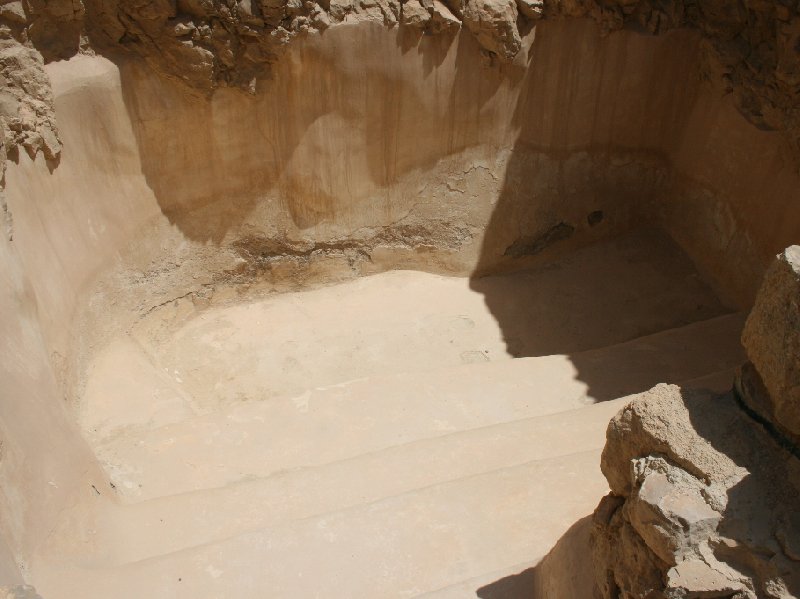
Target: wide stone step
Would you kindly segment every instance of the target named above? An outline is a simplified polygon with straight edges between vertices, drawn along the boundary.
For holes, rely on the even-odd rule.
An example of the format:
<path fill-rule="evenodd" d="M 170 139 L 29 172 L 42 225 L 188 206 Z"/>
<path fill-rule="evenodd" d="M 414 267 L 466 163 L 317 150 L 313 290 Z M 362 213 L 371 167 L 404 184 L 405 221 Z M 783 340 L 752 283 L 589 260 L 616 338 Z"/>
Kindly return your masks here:
<path fill-rule="evenodd" d="M 628 401 L 623 398 L 588 406 L 584 408 L 453 433 L 388 448 L 330 464 L 281 472 L 265 478 L 243 481 L 223 487 L 164 497 L 122 506 L 98 499 L 90 513 L 74 513 L 56 537 L 82 543 L 81 563 L 94 565 L 116 565 L 219 540 L 248 531 L 368 503 L 430 486 L 503 468 L 602 448 L 608 422 Z"/>
<path fill-rule="evenodd" d="M 535 562 L 546 554 L 575 522 L 588 515 L 608 488 L 598 468 L 600 448 L 537 461 L 450 481 L 355 507 L 265 528 L 209 544 L 113 568 L 77 568 L 62 560 L 32 564 L 41 594 L 47 597 L 150 599 L 217 597 L 325 598 L 412 597 L 466 580 L 481 572 L 499 571 L 524 562 Z"/>
<path fill-rule="evenodd" d="M 137 434 L 124 435 L 95 447 L 120 495 L 127 501 L 140 501 L 162 496 L 221 487 L 243 480 L 266 477 L 290 469 L 325 465 L 395 446 L 465 430 L 576 409 L 597 401 L 615 398 L 648 389 L 658 382 L 682 382 L 734 367 L 743 361 L 738 342 L 742 316 L 727 315 L 609 347 L 566 356 L 557 355 L 454 367 L 418 375 L 398 374 L 312 389 L 300 395 L 238 405 L 229 409 Z"/>

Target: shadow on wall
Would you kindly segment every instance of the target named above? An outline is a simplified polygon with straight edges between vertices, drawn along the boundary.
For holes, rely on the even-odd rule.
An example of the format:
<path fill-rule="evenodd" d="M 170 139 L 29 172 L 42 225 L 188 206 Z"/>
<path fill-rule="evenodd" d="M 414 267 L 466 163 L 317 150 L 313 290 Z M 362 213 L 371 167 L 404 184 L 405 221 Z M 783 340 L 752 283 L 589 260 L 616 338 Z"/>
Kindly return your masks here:
<path fill-rule="evenodd" d="M 691 265 L 669 241 L 646 225 L 656 191 L 670 173 L 660 151 L 669 135 L 677 135 L 696 93 L 697 81 L 685 75 L 696 51 L 696 36 L 680 31 L 655 38 L 624 31 L 603 37 L 592 21 L 550 22 L 533 31 L 528 63 L 486 68 L 472 36 L 462 32 L 457 38 L 418 36 L 405 29 L 388 36 L 383 26 L 338 26 L 288 52 L 257 96 L 220 88 L 211 100 L 188 96 L 186 90 L 125 61 L 120 65 L 124 97 L 142 157 L 142 169 L 163 213 L 191 240 L 223 244 L 243 228 L 272 239 L 323 235 L 321 224 L 346 223 L 352 228 L 384 225 L 387 215 L 410 210 L 418 197 L 388 198 L 386 187 L 418 168 L 423 174 L 438 160 L 479 144 L 507 147 L 512 144 L 501 191 L 491 213 L 471 283 L 500 324 L 510 354 L 519 357 L 582 352 L 721 314 L 725 310 L 695 276 Z M 636 387 L 607 379 L 608 363 L 577 363 L 578 377 L 588 383 L 590 396 L 604 400 L 647 388 L 664 379 L 639 380 Z M 536 267 L 533 275 L 518 274 L 515 284 L 487 274 Z M 593 250 L 586 246 L 624 233 L 628 236 Z"/>
<path fill-rule="evenodd" d="M 729 313 L 706 284 L 700 279 L 689 260 L 664 233 L 654 228 L 643 227 L 611 239 L 598 242 L 513 276 L 487 276 L 470 280 L 472 289 L 480 293 L 500 327 L 509 354 L 518 357 L 567 354 L 576 372 L 575 378 L 585 382 L 587 395 L 599 402 L 647 390 L 659 382 L 684 382 L 675 376 L 694 378 L 709 374 L 709 365 L 718 370 L 734 367 L 742 360 L 739 340 L 741 322 L 722 323 L 694 336 L 698 348 L 685 347 L 686 339 L 672 339 L 666 334 L 659 340 L 643 340 L 628 345 L 624 342 Z M 715 349 L 712 357 L 704 353 L 708 346 Z"/>
<path fill-rule="evenodd" d="M 344 222 L 358 226 L 365 217 L 401 211 L 406 207 L 390 205 L 385 189 L 411 170 L 431 168 L 438 160 L 506 133 L 492 127 L 499 119 L 483 114 L 484 103 L 495 95 L 499 86 L 521 76 L 520 69 L 483 69 L 476 43 L 471 35 L 414 37 L 407 29 L 388 35 L 383 26 L 364 23 L 356 26 L 339 26 L 297 44 L 275 66 L 271 78 L 260 81 L 258 95 L 250 96 L 239 90 L 219 88 L 211 99 L 191 96 L 181 84 L 162 79 L 134 61 L 119 62 L 124 98 L 140 150 L 143 172 L 164 214 L 191 240 L 220 244 L 247 222 L 269 237 L 281 234 L 316 235 L 316 225 Z M 410 207 L 418 198 L 406 198 Z"/>
<path fill-rule="evenodd" d="M 531 63 L 512 118 L 519 136 L 513 148 L 501 191 L 486 229 L 479 259 L 471 279 L 471 288 L 481 294 L 501 329 L 509 354 L 519 357 L 569 353 L 579 378 L 588 385 L 587 395 L 602 401 L 645 390 L 664 380 L 665 369 L 631 372 L 618 352 L 607 359 L 598 354 L 577 354 L 724 314 L 729 311 L 698 277 L 692 263 L 655 224 L 656 198 L 672 172 L 662 150 L 680 131 L 697 95 L 698 80 L 692 67 L 696 62 L 697 38 L 689 32 L 679 31 L 656 38 L 625 31 L 602 37 L 592 22 L 551 23 L 538 32 L 530 54 Z M 517 270 L 513 281 L 492 275 Z"/>
<path fill-rule="evenodd" d="M 695 100 L 699 78 L 693 75 L 698 45 L 697 35 L 680 30 L 654 38 L 625 30 L 603 37 L 593 21 L 552 21 L 536 29 L 528 66 L 512 115 L 512 129 L 518 132 L 500 193 L 487 228 L 474 277 L 503 268 L 515 269 L 626 230 L 653 213 L 653 202 L 671 171 L 663 150 L 685 125 L 685 117 Z"/>
<path fill-rule="evenodd" d="M 480 599 L 526 599 L 587 598 L 592 597 L 594 585 L 594 578 L 591 555 L 589 549 L 589 540 L 591 529 L 591 517 L 587 516 L 581 519 L 570 527 L 544 559 L 534 566 L 514 575 L 508 576 L 477 589 L 476 594 Z"/>

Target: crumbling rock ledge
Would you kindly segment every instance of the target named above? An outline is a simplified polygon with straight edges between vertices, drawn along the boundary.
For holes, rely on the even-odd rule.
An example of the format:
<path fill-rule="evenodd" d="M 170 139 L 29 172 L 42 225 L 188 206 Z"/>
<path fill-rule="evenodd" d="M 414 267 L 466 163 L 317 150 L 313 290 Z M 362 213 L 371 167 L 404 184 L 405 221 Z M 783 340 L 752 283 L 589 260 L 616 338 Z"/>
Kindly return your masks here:
<path fill-rule="evenodd" d="M 607 32 L 629 27 L 653 35 L 678 27 L 698 29 L 705 38 L 708 51 L 708 75 L 724 82 L 725 89 L 734 94 L 743 113 L 760 128 L 789 130 L 795 146 L 800 128 L 800 111 L 795 100 L 800 84 L 800 10 L 796 3 L 778 1 L 604 0 L 127 0 L 18 0 L 0 5 L 0 32 L 40 51 L 47 61 L 66 58 L 80 51 L 139 56 L 161 74 L 186 82 L 192 89 L 208 93 L 220 85 L 252 90 L 295 37 L 319 34 L 332 25 L 369 21 L 389 27 L 403 26 L 431 35 L 451 35 L 464 26 L 490 56 L 506 62 L 515 58 L 523 49 L 522 34 L 541 19 L 592 18 Z"/>
<path fill-rule="evenodd" d="M 61 150 L 61 143 L 56 126 L 51 85 L 43 68 L 44 62 L 40 52 L 16 39 L 0 25 L 0 211 L 6 237 L 12 239 L 12 221 L 4 197 L 6 160 L 9 156 L 13 160 L 21 147 L 32 157 L 41 151 L 49 162 L 58 160 Z"/>
<path fill-rule="evenodd" d="M 20 146 L 32 156 L 41 151 L 49 161 L 57 161 L 61 146 L 55 123 L 49 82 L 42 68 L 43 62 L 68 58 L 78 53 L 98 52 L 117 59 L 136 57 L 164 76 L 184 82 L 188 91 L 207 95 L 223 85 L 253 92 L 294 38 L 322 34 L 331 26 L 367 21 L 424 35 L 454 36 L 461 30 L 474 37 L 492 63 L 513 61 L 525 54 L 524 34 L 541 19 L 592 18 L 607 32 L 627 28 L 655 35 L 674 28 L 698 29 L 704 39 L 705 75 L 734 97 L 741 113 L 759 128 L 781 130 L 800 158 L 800 106 L 796 100 L 800 84 L 800 6 L 784 1 L 674 0 L 131 0 L 3 0 L 0 4 L 0 140 L 4 152 L 12 157 Z M 10 216 L 0 198 L 0 208 L 5 213 L 10 237 Z M 0 175 L 4 167 L 4 156 L 0 155 Z"/>
<path fill-rule="evenodd" d="M 721 396 L 662 384 L 636 398 L 610 422 L 600 466 L 612 489 L 594 512 L 592 540 L 598 596 L 605 598 L 760 598 L 783 599 L 800 596 L 800 461 L 793 441 L 800 432 L 795 421 L 797 368 L 800 363 L 798 315 L 800 248 L 790 248 L 780 255 L 767 274 L 742 338 L 751 362 L 737 376 L 737 390 Z"/>
<path fill-rule="evenodd" d="M 768 1 L 752 2 L 717 0 L 698 2 L 687 0 L 241 0 L 196 0 L 123 2 L 112 0 L 60 0 L 33 14 L 31 37 L 46 56 L 64 57 L 66 47 L 79 48 L 75 24 L 82 22 L 93 47 L 107 53 L 122 51 L 140 56 L 159 72 L 182 80 L 200 91 L 209 92 L 221 84 L 252 90 L 294 37 L 317 34 L 334 24 L 373 21 L 391 28 L 400 25 L 432 35 L 452 35 L 463 25 L 490 57 L 510 62 L 523 50 L 521 34 L 541 19 L 592 18 L 607 32 L 629 27 L 654 35 L 679 27 L 699 30 L 706 42 L 707 75 L 733 94 L 741 112 L 759 128 L 787 131 L 796 150 L 800 139 L 800 111 L 795 100 L 800 84 L 800 10 L 795 3 Z M 71 30 L 74 40 L 64 41 Z M 61 36 L 42 33 L 61 31 Z"/>

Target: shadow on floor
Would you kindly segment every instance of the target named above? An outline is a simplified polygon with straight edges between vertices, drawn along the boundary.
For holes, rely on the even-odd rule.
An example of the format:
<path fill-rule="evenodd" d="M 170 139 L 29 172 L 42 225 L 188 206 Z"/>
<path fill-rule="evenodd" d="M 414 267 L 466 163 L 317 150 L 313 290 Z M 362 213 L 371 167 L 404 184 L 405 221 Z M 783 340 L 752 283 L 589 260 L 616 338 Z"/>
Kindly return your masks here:
<path fill-rule="evenodd" d="M 555 354 L 569 354 L 610 345 L 723 314 L 728 312 L 712 291 L 698 276 L 690 261 L 665 234 L 655 229 L 644 229 L 593 244 L 533 269 L 516 273 L 512 276 L 489 276 L 471 279 L 470 287 L 483 295 L 487 306 L 500 325 L 508 352 L 515 357 L 528 357 Z"/>
<path fill-rule="evenodd" d="M 727 501 L 718 530 L 720 537 L 733 540 L 715 549 L 716 558 L 752 578 L 758 597 L 769 596 L 771 588 L 779 588 L 782 581 L 787 597 L 800 597 L 800 567 L 790 544 L 782 540 L 798 538 L 799 525 L 797 496 L 800 491 L 800 464 L 796 447 L 771 425 L 764 426 L 747 413 L 733 392 L 721 395 L 708 394 L 693 390 L 683 390 L 682 395 L 692 426 L 700 438 L 745 473 L 739 481 L 727 489 Z"/>
<path fill-rule="evenodd" d="M 482 295 L 487 306 L 499 325 L 508 353 L 515 357 L 531 357 L 556 354 L 568 355 L 576 370 L 576 377 L 587 385 L 587 394 L 598 402 L 646 390 L 661 382 L 685 382 L 690 379 L 733 368 L 744 360 L 738 340 L 740 329 L 735 322 L 669 340 L 663 335 L 659 341 L 644 340 L 634 346 L 622 346 L 618 344 L 730 313 L 700 277 L 690 261 L 666 235 L 657 229 L 641 228 L 579 249 L 533 269 L 508 275 L 495 275 L 471 279 L 470 287 Z"/>
<path fill-rule="evenodd" d="M 526 569 L 520 573 L 508 576 L 477 589 L 476 594 L 480 599 L 544 599 L 589 598 L 593 596 L 594 581 L 589 543 L 591 527 L 591 516 L 586 516 L 574 524 L 562 537 L 544 559 L 535 566 Z"/>

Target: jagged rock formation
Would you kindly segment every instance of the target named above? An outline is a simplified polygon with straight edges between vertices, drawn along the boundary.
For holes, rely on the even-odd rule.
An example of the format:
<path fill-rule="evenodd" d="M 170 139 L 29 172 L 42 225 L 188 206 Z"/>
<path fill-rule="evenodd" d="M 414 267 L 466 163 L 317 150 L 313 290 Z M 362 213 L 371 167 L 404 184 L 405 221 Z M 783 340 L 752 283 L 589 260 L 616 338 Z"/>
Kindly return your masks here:
<path fill-rule="evenodd" d="M 723 80 L 744 115 L 760 128 L 783 130 L 796 151 L 800 148 L 800 109 L 795 101 L 800 84 L 800 11 L 789 2 L 708 2 L 640 0 L 372 0 L 143 0 L 128 3 L 117 0 L 16 0 L 0 4 L 0 72 L 3 78 L 0 99 L 0 176 L 4 170 L 5 154 L 13 155 L 19 146 L 33 156 L 41 150 L 49 160 L 57 159 L 61 147 L 55 122 L 49 85 L 42 68 L 43 62 L 67 58 L 81 51 L 138 56 L 163 75 L 181 80 L 198 93 L 210 93 L 219 86 L 233 86 L 252 92 L 294 37 L 323 33 L 330 25 L 369 21 L 390 27 L 401 26 L 430 35 L 452 35 L 464 25 L 490 57 L 505 61 L 513 60 L 523 48 L 521 33 L 541 19 L 593 17 L 607 32 L 626 27 L 657 34 L 676 27 L 700 29 L 708 45 L 707 76 Z M 11 236 L 11 219 L 3 199 L 0 206 L 5 215 L 7 235 Z"/>
<path fill-rule="evenodd" d="M 707 44 L 707 76 L 725 82 L 726 89 L 735 96 L 740 111 L 759 128 L 783 130 L 796 153 L 800 148 L 800 112 L 796 100 L 800 82 L 800 11 L 790 2 L 694 2 L 687 0 L 450 0 L 182 0 L 138 0 L 132 3 L 115 0 L 16 0 L 0 3 L 0 72 L 3 76 L 0 103 L 0 177 L 4 171 L 5 156 L 22 146 L 32 156 L 41 150 L 50 161 L 60 154 L 60 142 L 53 114 L 51 93 L 41 63 L 95 50 L 111 55 L 136 55 L 161 74 L 184 81 L 192 91 L 210 93 L 219 86 L 233 86 L 252 92 L 294 37 L 323 33 L 330 25 L 369 21 L 390 27 L 401 26 L 430 35 L 453 35 L 464 25 L 490 57 L 505 61 L 513 60 L 523 48 L 521 33 L 541 19 L 593 18 L 608 32 L 625 27 L 657 34 L 678 27 L 700 29 Z M 5 215 L 7 236 L 11 237 L 11 218 L 1 198 L 0 207 Z"/>
<path fill-rule="evenodd" d="M 64 55 L 64 36 L 44 35 L 54 22 L 75 37 L 76 24 L 84 17 L 92 43 L 110 52 L 122 48 L 141 56 L 159 71 L 184 80 L 197 89 L 209 91 L 221 84 L 251 89 L 294 36 L 320 33 L 332 24 L 368 20 L 392 27 L 400 23 L 434 34 L 456 31 L 462 22 L 489 55 L 511 61 L 522 49 L 520 31 L 541 18 L 594 18 L 608 31 L 629 27 L 656 34 L 681 26 L 700 30 L 707 42 L 709 76 L 722 79 L 747 118 L 759 127 L 789 131 L 792 144 L 797 144 L 800 115 L 795 101 L 800 83 L 800 53 L 796 52 L 800 31 L 800 11 L 789 2 L 710 2 L 638 0 L 448 0 L 447 5 L 437 0 L 339 0 L 315 2 L 308 0 L 183 0 L 176 2 L 119 2 L 115 0 L 85 0 L 85 12 L 77 0 L 58 3 L 48 3 L 48 12 L 37 12 L 30 37 L 43 43 L 45 56 Z M 60 11 L 52 7 L 64 3 Z"/>
<path fill-rule="evenodd" d="M 796 48 L 800 33 L 800 13 L 792 2 L 712 2 L 637 0 L 452 0 L 320 0 L 160 0 L 125 2 L 115 0 L 14 1 L 0 6 L 0 25 L 6 38 L 13 32 L 15 38 L 36 48 L 47 61 L 69 57 L 88 44 L 107 53 L 122 51 L 140 56 L 161 73 L 184 80 L 194 88 L 207 92 L 222 84 L 252 89 L 294 36 L 320 33 L 333 24 L 368 20 L 392 27 L 402 24 L 434 35 L 458 30 L 462 22 L 489 54 L 510 61 L 522 50 L 520 31 L 541 19 L 593 17 L 607 32 L 629 26 L 655 35 L 679 26 L 700 29 L 712 50 L 709 68 L 726 81 L 730 91 L 735 93 L 744 114 L 760 127 L 796 131 L 798 115 L 794 100 L 800 84 L 800 56 Z"/>
<path fill-rule="evenodd" d="M 4 223 L 4 233 L 9 240 L 12 235 L 12 221 L 3 194 L 6 160 L 9 154 L 13 157 L 21 146 L 33 157 L 41 150 L 49 161 L 59 157 L 61 146 L 55 122 L 50 85 L 43 68 L 42 56 L 33 49 L 22 44 L 12 37 L 2 38 L 2 29 L 0 31 L 0 209 Z"/>
<path fill-rule="evenodd" d="M 800 454 L 792 440 L 782 433 L 796 435 L 796 380 L 798 360 L 798 249 L 796 245 L 782 254 L 768 273 L 742 339 L 753 365 L 740 372 L 736 393 L 719 396 L 710 393 L 683 391 L 675 386 L 660 385 L 633 400 L 609 425 L 601 466 L 612 490 L 595 511 L 593 538 L 596 575 L 600 596 L 605 598 L 762 597 L 781 599 L 800 596 L 800 520 L 796 504 L 800 486 Z"/>

